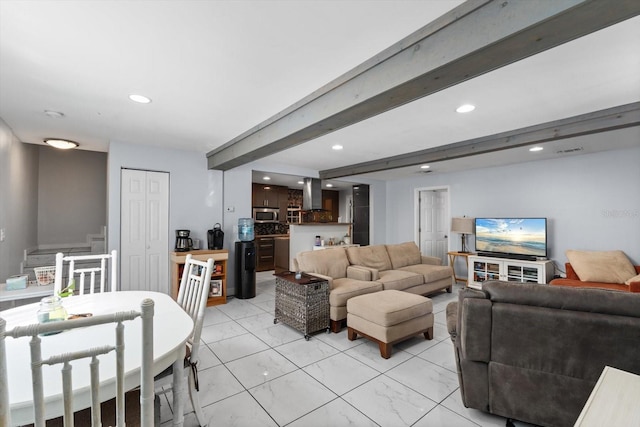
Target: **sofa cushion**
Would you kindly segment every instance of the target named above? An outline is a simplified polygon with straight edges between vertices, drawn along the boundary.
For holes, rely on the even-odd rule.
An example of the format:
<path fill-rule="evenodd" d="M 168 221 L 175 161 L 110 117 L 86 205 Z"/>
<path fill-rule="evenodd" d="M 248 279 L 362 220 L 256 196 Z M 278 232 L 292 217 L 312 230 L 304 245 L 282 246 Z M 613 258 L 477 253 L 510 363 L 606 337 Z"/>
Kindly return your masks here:
<path fill-rule="evenodd" d="M 610 283 L 625 283 L 625 281 L 636 275 L 635 269 L 623 251 L 587 251 L 567 250 L 565 254 L 579 278 L 583 281 Z"/>
<path fill-rule="evenodd" d="M 331 277 L 335 279 L 340 278 L 345 278 L 347 269 L 349 263 L 344 248 L 333 248 L 331 249 L 301 252 L 296 257 L 298 267 L 300 271 L 310 273 L 316 273 Z"/>
<path fill-rule="evenodd" d="M 330 306 L 346 306 L 348 300 L 355 296 L 382 291 L 384 286 L 379 282 L 371 281 L 362 281 L 346 278 L 341 278 L 333 280 L 333 287 L 329 295 Z"/>
<path fill-rule="evenodd" d="M 408 271 L 396 270 L 388 270 L 386 271 L 381 271 L 378 281 L 382 283 L 385 290 L 395 290 L 402 291 L 415 286 L 418 286 L 424 283 L 423 275 Z"/>
<path fill-rule="evenodd" d="M 354 265 L 359 265 L 374 268 L 380 271 L 390 270 L 392 267 L 385 245 L 371 245 L 373 246 L 354 247 L 350 247 L 346 249 L 349 262 Z"/>
<path fill-rule="evenodd" d="M 440 266 L 425 264 L 419 264 L 415 265 L 411 265 L 398 269 L 402 271 L 407 271 L 419 274 L 423 276 L 425 284 L 426 283 L 434 282 L 438 280 L 448 278 L 452 278 L 453 274 L 451 267 L 447 266 Z"/>
<path fill-rule="evenodd" d="M 399 244 L 386 245 L 386 249 L 393 269 L 398 269 L 403 267 L 422 263 L 421 254 L 417 245 L 413 241 Z"/>

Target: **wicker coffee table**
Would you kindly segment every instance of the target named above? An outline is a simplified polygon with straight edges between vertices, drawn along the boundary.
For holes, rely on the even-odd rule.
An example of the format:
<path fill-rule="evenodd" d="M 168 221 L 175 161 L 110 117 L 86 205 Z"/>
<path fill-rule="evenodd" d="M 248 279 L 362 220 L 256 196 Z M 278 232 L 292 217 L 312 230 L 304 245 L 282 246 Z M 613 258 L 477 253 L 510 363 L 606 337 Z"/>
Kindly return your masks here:
<path fill-rule="evenodd" d="M 303 273 L 300 279 L 296 279 L 294 272 L 283 272 L 276 274 L 276 281 L 275 315 L 274 323 L 281 322 L 303 333 L 306 340 L 310 339 L 310 334 L 324 329 L 329 332 L 330 319 L 329 314 L 329 286 L 328 281 Z"/>

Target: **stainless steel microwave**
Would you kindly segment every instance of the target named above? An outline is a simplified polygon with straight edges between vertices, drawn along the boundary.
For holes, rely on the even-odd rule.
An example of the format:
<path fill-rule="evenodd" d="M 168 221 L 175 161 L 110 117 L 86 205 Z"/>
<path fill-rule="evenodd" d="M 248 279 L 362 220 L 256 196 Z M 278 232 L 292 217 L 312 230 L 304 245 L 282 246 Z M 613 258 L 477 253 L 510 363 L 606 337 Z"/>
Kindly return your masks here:
<path fill-rule="evenodd" d="M 253 207 L 253 218 L 255 223 L 275 223 L 279 222 L 279 209 L 275 208 L 271 208 Z"/>

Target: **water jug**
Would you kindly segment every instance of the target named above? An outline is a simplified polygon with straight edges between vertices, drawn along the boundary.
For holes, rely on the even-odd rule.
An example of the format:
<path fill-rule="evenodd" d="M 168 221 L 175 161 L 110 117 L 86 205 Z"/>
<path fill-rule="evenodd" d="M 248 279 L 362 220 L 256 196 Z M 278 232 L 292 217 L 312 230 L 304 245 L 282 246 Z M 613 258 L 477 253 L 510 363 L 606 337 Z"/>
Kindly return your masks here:
<path fill-rule="evenodd" d="M 254 241 L 254 222 L 253 218 L 238 218 L 238 237 L 240 241 Z"/>

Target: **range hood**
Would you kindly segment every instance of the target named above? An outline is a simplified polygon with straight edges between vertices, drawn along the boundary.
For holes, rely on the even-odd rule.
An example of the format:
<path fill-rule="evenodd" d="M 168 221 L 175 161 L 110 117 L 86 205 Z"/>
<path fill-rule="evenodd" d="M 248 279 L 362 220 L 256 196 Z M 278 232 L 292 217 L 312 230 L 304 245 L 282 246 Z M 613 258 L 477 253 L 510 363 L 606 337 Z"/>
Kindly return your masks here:
<path fill-rule="evenodd" d="M 320 210 L 323 208 L 322 203 L 322 195 L 321 180 L 317 178 L 305 178 L 303 188 L 303 210 Z"/>

